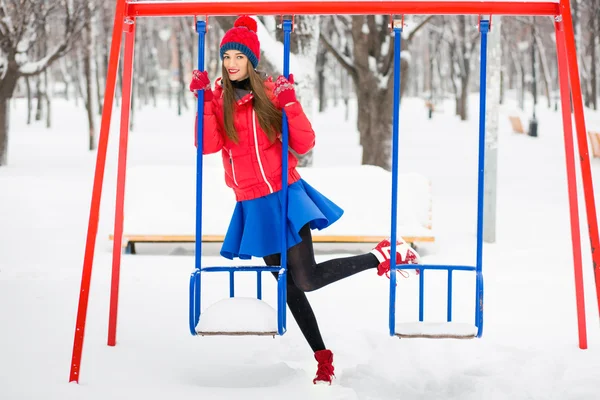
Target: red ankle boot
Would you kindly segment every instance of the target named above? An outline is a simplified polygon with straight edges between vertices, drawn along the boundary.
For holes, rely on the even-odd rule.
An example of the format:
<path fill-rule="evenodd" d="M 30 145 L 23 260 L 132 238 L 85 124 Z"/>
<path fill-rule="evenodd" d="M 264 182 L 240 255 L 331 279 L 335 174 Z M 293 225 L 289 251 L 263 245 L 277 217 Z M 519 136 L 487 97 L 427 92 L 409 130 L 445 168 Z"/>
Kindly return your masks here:
<path fill-rule="evenodd" d="M 327 383 L 331 385 L 333 377 L 334 377 L 333 354 L 330 350 L 321 350 L 316 352 L 315 353 L 315 358 L 318 363 L 318 367 L 316 375 L 312 382 L 315 384 L 322 384 Z"/>
<path fill-rule="evenodd" d="M 385 274 L 389 277 L 391 253 L 391 243 L 389 239 L 385 239 L 378 244 L 370 253 L 374 254 L 380 262 L 378 266 L 378 275 L 381 276 Z M 420 258 L 418 254 L 409 244 L 405 242 L 403 238 L 399 237 L 397 240 L 396 251 L 396 264 L 420 264 Z M 397 269 L 400 274 L 406 271 Z M 415 274 L 419 274 L 418 269 Z M 406 278 L 408 276 L 403 274 Z"/>

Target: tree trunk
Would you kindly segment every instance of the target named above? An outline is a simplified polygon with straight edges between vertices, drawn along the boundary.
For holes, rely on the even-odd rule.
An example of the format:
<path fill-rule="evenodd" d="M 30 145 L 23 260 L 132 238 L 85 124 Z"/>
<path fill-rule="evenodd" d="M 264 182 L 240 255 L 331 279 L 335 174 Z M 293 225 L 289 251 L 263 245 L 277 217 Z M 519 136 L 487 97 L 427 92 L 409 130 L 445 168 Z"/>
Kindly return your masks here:
<path fill-rule="evenodd" d="M 468 86 L 469 76 L 462 76 L 461 83 L 461 88 L 459 101 L 458 106 L 459 116 L 462 121 L 466 121 L 468 118 Z"/>
<path fill-rule="evenodd" d="M 95 79 L 96 91 L 97 111 L 98 115 L 102 115 L 103 94 L 104 90 L 103 89 L 101 75 L 99 57 L 97 53 L 98 47 L 96 43 L 96 50 L 94 58 L 95 70 Z"/>
<path fill-rule="evenodd" d="M 122 91 L 123 64 L 124 56 L 124 46 L 123 46 L 120 52 L 119 61 L 117 64 L 117 83 L 115 89 L 115 106 L 120 107 Z"/>
<path fill-rule="evenodd" d="M 42 118 L 42 112 L 43 108 L 42 101 L 42 81 L 41 76 L 37 76 L 36 85 L 36 104 L 37 104 L 35 117 L 35 121 L 40 121 Z"/>
<path fill-rule="evenodd" d="M 197 62 L 198 56 L 198 52 L 196 27 L 194 25 L 191 29 L 188 25 L 187 29 L 184 29 L 184 33 L 188 40 L 188 54 L 191 59 L 191 64 L 195 69 Z M 156 80 L 156 89 L 158 90 L 159 63 L 158 59 L 153 59 L 156 73 L 155 82 Z M 205 44 L 205 49 L 211 47 Z M 156 106 L 156 96 L 154 96 L 154 101 Z M 182 19 L 182 25 L 184 22 Z M 194 104 L 191 105 L 194 107 Z M 217 60 L 219 59 L 217 56 Z"/>
<path fill-rule="evenodd" d="M 49 75 L 47 70 L 45 70 L 43 74 L 46 89 L 44 92 L 44 97 L 46 108 L 46 128 L 50 129 L 51 127 L 51 97 L 50 99 L 49 91 L 51 86 L 51 82 L 49 82 Z"/>
<path fill-rule="evenodd" d="M 135 60 L 136 54 L 139 54 L 139 42 L 137 39 L 139 30 L 136 29 L 135 32 L 133 52 L 134 51 L 132 62 L 133 62 L 133 69 L 131 79 L 130 107 L 129 114 L 129 130 L 130 132 L 134 131 L 136 111 L 137 99 L 139 96 L 139 81 L 138 76 L 135 72 Z"/>
<path fill-rule="evenodd" d="M 391 149 L 393 102 L 393 65 L 391 65 L 387 75 L 388 79 L 387 87 L 381 87 L 377 72 L 372 70 L 369 59 L 371 57 L 369 51 L 372 47 L 369 36 L 363 33 L 364 18 L 369 17 L 353 16 L 352 31 L 354 49 L 353 53 L 355 57 L 354 64 L 356 71 L 355 79 L 358 107 L 358 114 L 357 123 L 360 134 L 360 143 L 363 149 L 362 160 L 362 165 L 372 165 L 381 167 L 387 170 L 391 170 Z M 407 58 L 401 58 L 400 68 L 402 76 L 400 94 L 404 93 L 408 80 L 409 64 Z M 407 42 L 405 39 L 402 43 L 402 48 L 406 50 Z M 393 52 L 393 47 L 389 50 Z"/>
<path fill-rule="evenodd" d="M 18 72 L 9 68 L 6 72 L 3 79 L 0 82 L 0 166 L 7 165 L 8 155 L 9 127 L 10 117 L 9 119 L 10 99 L 12 98 L 18 79 Z"/>
<path fill-rule="evenodd" d="M 166 55 L 167 54 L 166 60 L 167 70 L 166 78 L 167 82 L 166 86 L 168 101 L 168 105 L 170 109 L 172 107 L 173 99 L 173 66 L 172 68 L 173 60 L 173 52 L 171 46 L 175 40 L 172 34 L 169 38 L 166 43 L 167 47 Z M 211 79 L 214 80 L 218 76 L 218 72 L 217 74 Z M 171 23 L 169 29 L 174 30 Z M 212 32 L 212 30 L 209 30 L 208 33 Z"/>
<path fill-rule="evenodd" d="M 130 103 L 129 119 L 130 117 L 129 125 L 129 129 L 130 131 L 134 131 L 134 127 L 135 117 L 136 112 L 135 108 L 137 100 L 136 99 L 137 96 L 136 93 L 139 89 L 139 86 L 135 84 L 136 81 L 135 74 L 133 74 L 132 79 L 132 87 L 130 95 L 131 95 Z"/>
<path fill-rule="evenodd" d="M 25 1 L 13 2 L 7 7 L 3 1 L 2 12 L 2 43 L 3 69 L 0 79 L 0 165 L 6 165 L 7 159 L 9 121 L 8 112 L 8 102 L 13 96 L 17 82 L 20 77 L 38 76 L 46 71 L 51 64 L 66 54 L 72 47 L 73 42 L 80 32 L 82 17 L 81 12 L 84 2 L 56 2 L 23 0 Z M 56 25 L 56 18 L 62 22 L 60 27 L 64 29 L 64 36 L 57 32 L 53 32 L 53 44 L 52 51 L 48 51 L 48 27 L 47 22 L 51 21 Z M 38 84 L 38 111 L 37 120 L 41 120 L 42 96 L 42 89 Z M 22 57 L 26 52 L 28 57 Z M 44 93 L 48 94 L 46 86 Z M 42 17 L 33 18 L 37 15 Z"/>
<path fill-rule="evenodd" d="M 518 64 L 516 65 L 518 69 L 519 84 L 518 93 L 518 105 L 521 110 L 524 110 L 525 100 L 526 76 L 522 58 L 518 60 Z"/>
<path fill-rule="evenodd" d="M 348 121 L 349 117 L 349 101 L 351 89 L 351 78 L 346 70 L 342 70 L 340 74 L 341 78 L 341 84 L 340 88 L 341 96 L 343 100 L 345 109 L 344 116 L 345 121 Z M 334 103 L 337 107 L 337 95 L 334 99 Z"/>
<path fill-rule="evenodd" d="M 321 46 L 317 55 L 317 61 L 316 65 L 317 75 L 318 95 L 319 101 L 319 113 L 325 112 L 327 104 L 327 100 L 325 94 L 325 87 L 326 83 L 325 78 L 325 70 L 326 54 L 325 47 Z"/>
<path fill-rule="evenodd" d="M 548 60 L 546 54 L 545 47 L 541 39 L 538 34 L 535 35 L 536 47 L 538 51 L 539 61 L 541 68 L 541 73 L 544 86 L 544 93 L 547 98 L 548 106 L 549 110 L 552 106 L 551 91 L 549 79 L 550 74 L 550 70 L 548 66 Z"/>
<path fill-rule="evenodd" d="M 450 65 L 449 69 L 450 71 L 449 78 L 451 85 L 452 91 L 454 95 L 455 101 L 455 115 L 460 116 L 460 109 L 459 105 L 460 101 L 459 88 L 456 80 L 457 78 L 457 72 L 455 66 L 459 62 L 456 53 L 456 43 L 450 43 L 449 48 L 449 53 Z M 440 75 L 441 78 L 441 72 Z"/>
<path fill-rule="evenodd" d="M 98 114 L 101 115 L 104 101 L 104 93 L 106 82 L 106 77 L 108 72 L 110 48 L 111 47 L 112 27 L 112 20 L 113 12 L 108 2 L 102 1 L 100 2 L 102 11 L 101 20 L 102 28 L 101 37 L 98 41 L 98 45 L 101 50 L 99 54 L 101 56 L 102 68 L 101 73 L 97 71 L 97 75 L 102 78 L 98 80 L 98 91 L 97 93 L 98 97 Z"/>
<path fill-rule="evenodd" d="M 32 120 L 32 111 L 33 105 L 31 89 L 31 85 L 29 77 L 26 77 L 25 80 L 26 87 L 27 101 L 27 125 L 30 125 Z"/>
<path fill-rule="evenodd" d="M 69 75 L 74 76 L 75 94 L 75 106 L 78 107 L 79 105 L 79 98 L 85 98 L 83 92 L 83 88 L 81 80 L 80 65 L 80 49 L 74 49 L 74 59 L 72 71 L 74 72 Z"/>
<path fill-rule="evenodd" d="M 467 16 L 462 15 L 458 17 L 459 25 L 458 23 L 461 47 L 461 54 L 460 54 L 462 62 L 461 76 L 461 84 L 459 108 L 459 113 L 461 120 L 466 121 L 468 118 L 468 103 L 469 85 L 471 69 L 470 58 L 469 53 L 473 54 L 472 50 L 467 47 L 468 36 L 467 33 Z"/>
<path fill-rule="evenodd" d="M 90 19 L 91 17 L 89 7 L 86 7 L 86 14 L 87 22 L 84 29 L 82 38 L 83 44 L 83 65 L 85 84 L 85 93 L 82 94 L 85 96 L 85 105 L 88 123 L 88 148 L 90 151 L 95 149 L 95 143 L 94 139 L 95 133 L 94 110 L 92 89 L 93 85 L 92 79 L 92 54 L 93 44 Z"/>
<path fill-rule="evenodd" d="M 184 78 L 183 55 L 183 45 L 181 35 L 183 34 L 180 23 L 175 23 L 177 33 L 176 38 L 177 57 L 178 73 L 179 89 L 177 94 L 178 104 L 177 115 L 182 115 L 182 108 L 188 109 L 187 103 L 184 96 L 185 84 Z"/>
<path fill-rule="evenodd" d="M 436 59 L 435 66 L 436 74 L 440 87 L 438 88 L 442 101 L 445 97 L 445 94 L 447 90 L 449 80 L 451 83 L 451 88 L 454 84 L 454 81 L 450 75 L 450 79 L 447 79 L 446 73 L 442 71 L 442 63 L 441 54 L 438 54 L 438 58 Z"/>
<path fill-rule="evenodd" d="M 137 60 L 134 60 L 134 65 L 137 66 L 135 74 L 138 82 L 138 96 L 139 104 L 138 109 L 141 109 L 149 104 L 148 88 L 148 63 L 151 62 L 147 49 L 151 39 L 148 36 L 148 23 L 143 24 L 138 24 L 136 28 L 136 48 L 134 54 Z M 140 60 L 146 61 L 141 64 Z M 149 20 L 150 24 L 153 20 Z"/>
<path fill-rule="evenodd" d="M 430 30 L 427 35 L 429 44 L 426 44 L 427 60 L 427 64 L 428 66 L 427 71 L 428 81 L 425 89 L 429 91 L 429 99 L 432 106 L 436 103 L 436 92 L 435 77 L 434 79 L 437 61 L 435 56 L 439 51 L 439 44 L 436 44 L 434 32 Z"/>
<path fill-rule="evenodd" d="M 591 102 L 590 106 L 595 110 L 598 110 L 598 97 L 597 90 L 598 86 L 597 81 L 597 57 L 596 40 L 598 32 L 598 22 L 596 18 L 592 17 L 591 19 L 592 29 L 592 33 L 590 39 L 591 41 L 590 46 L 591 68 L 590 74 L 591 84 Z M 598 12 L 600 16 L 600 10 L 596 11 Z"/>
<path fill-rule="evenodd" d="M 0 93 L 0 166 L 7 165 L 8 143 L 9 121 L 9 98 L 1 97 Z"/>
<path fill-rule="evenodd" d="M 504 104 L 504 94 L 505 90 L 504 85 L 505 77 L 505 73 L 504 69 L 501 68 L 500 71 L 499 76 L 500 74 L 500 80 L 499 99 L 499 104 L 502 105 Z"/>
<path fill-rule="evenodd" d="M 379 166 L 387 170 L 391 170 L 391 144 L 392 122 L 392 106 L 391 96 L 384 91 L 378 90 L 373 91 L 362 100 L 358 100 L 358 126 L 360 133 L 360 138 L 363 151 L 362 156 L 362 164 Z"/>

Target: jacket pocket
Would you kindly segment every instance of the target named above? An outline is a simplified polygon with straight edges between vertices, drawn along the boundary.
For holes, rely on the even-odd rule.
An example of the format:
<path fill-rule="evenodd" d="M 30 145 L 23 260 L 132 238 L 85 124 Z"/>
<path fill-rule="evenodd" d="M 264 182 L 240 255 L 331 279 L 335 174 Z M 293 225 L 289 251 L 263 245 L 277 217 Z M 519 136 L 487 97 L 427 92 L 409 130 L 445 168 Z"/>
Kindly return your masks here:
<path fill-rule="evenodd" d="M 236 186 L 239 186 L 236 176 L 235 169 L 235 164 L 233 158 L 231 149 L 230 148 L 228 153 L 229 155 L 229 161 L 231 169 L 231 174 L 233 181 Z"/>
<path fill-rule="evenodd" d="M 231 169 L 231 175 L 234 182 L 238 187 L 242 188 L 254 185 L 258 182 L 259 173 L 256 172 L 256 161 L 253 160 L 251 153 L 240 153 L 235 151 L 239 149 L 233 149 L 228 152 L 229 161 L 229 165 Z"/>

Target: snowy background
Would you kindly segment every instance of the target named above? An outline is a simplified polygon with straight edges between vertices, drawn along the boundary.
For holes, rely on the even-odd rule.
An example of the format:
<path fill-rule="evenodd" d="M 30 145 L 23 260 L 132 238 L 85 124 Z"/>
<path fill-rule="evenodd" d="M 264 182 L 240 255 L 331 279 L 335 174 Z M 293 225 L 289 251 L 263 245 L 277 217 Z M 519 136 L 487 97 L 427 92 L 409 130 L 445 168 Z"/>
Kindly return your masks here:
<path fill-rule="evenodd" d="M 559 112 L 539 109 L 539 138 L 513 134 L 507 117 L 515 112 L 516 99 L 512 98 L 500 109 L 497 243 L 484 245 L 485 310 L 483 338 L 469 341 L 404 339 L 390 338 L 387 329 L 389 281 L 369 271 L 309 294 L 327 346 L 335 353 L 336 379 L 332 387 L 312 386 L 317 362 L 290 315 L 286 335 L 274 338 L 191 337 L 188 330 L 188 282 L 195 263 L 191 246 L 139 246 L 140 255 L 123 255 L 117 347 L 106 346 L 112 245 L 108 238 L 113 226 L 119 110 L 114 111 L 90 300 L 80 382 L 68 384 L 68 379 L 96 153 L 87 151 L 86 114 L 69 102 L 54 101 L 54 127 L 47 131 L 41 124 L 25 125 L 26 102 L 19 100 L 12 102 L 9 165 L 0 169 L 0 399 L 209 399 L 352 399 L 371 400 L 410 399 L 597 399 L 600 392 L 600 332 L 588 239 L 582 234 L 589 350 L 579 350 L 562 131 Z M 420 174 L 431 181 L 436 242 L 419 248 L 425 262 L 474 264 L 476 236 L 477 96 L 470 100 L 472 120 L 462 123 L 453 114 L 454 101 L 447 101 L 429 121 L 422 99 L 405 98 L 402 105 L 400 172 Z M 193 113 L 179 117 L 162 102 L 157 109 L 150 107 L 137 111 L 136 129 L 130 135 L 129 167 L 194 167 Z M 361 164 L 354 113 L 345 122 L 342 108 L 313 116 L 318 139 L 313 162 L 317 168 L 355 168 Z M 406 279 L 399 278 L 398 318 L 408 321 L 417 319 L 416 277 Z M 456 280 L 456 320 L 472 323 L 474 291 L 471 276 Z M 428 286 L 426 318 L 439 321 L 445 311 L 443 277 L 431 274 Z M 208 274 L 203 281 L 203 306 L 213 303 L 228 295 L 227 274 Z M 369 246 L 318 246 L 318 260 L 369 250 Z M 254 295 L 254 274 L 237 276 L 238 295 Z M 207 265 L 228 263 L 218 256 L 219 245 L 206 245 L 202 262 Z M 359 190 L 368 183 L 356 178 L 355 185 L 366 205 L 380 201 L 381 192 Z M 264 277 L 264 298 L 274 305 L 275 280 Z M 592 168 L 597 200 L 600 192 L 600 159 L 593 159 Z M 600 114 L 586 113 L 589 129 L 600 128 Z M 195 182 L 173 175 L 181 186 L 193 186 Z M 230 206 L 210 211 L 229 216 Z M 218 156 L 206 158 L 206 165 L 218 165 Z M 155 209 L 157 219 L 169 210 Z M 318 187 L 335 199 L 337 193 Z M 129 194 L 143 200 L 144 192 Z"/>

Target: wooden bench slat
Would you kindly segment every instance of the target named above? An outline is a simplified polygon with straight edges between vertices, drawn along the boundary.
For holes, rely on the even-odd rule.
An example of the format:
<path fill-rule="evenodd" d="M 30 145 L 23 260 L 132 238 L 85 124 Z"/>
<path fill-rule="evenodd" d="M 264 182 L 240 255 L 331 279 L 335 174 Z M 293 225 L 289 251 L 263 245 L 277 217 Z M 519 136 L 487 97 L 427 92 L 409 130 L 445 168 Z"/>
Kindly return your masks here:
<path fill-rule="evenodd" d="M 588 131 L 588 135 L 591 143 L 592 150 L 592 154 L 594 158 L 600 158 L 600 133 L 598 132 L 592 131 Z"/>
<path fill-rule="evenodd" d="M 195 235 L 123 235 L 123 244 L 124 248 L 128 243 L 195 243 Z M 388 237 L 386 236 L 359 236 L 349 235 L 345 236 L 337 235 L 315 235 L 312 242 L 319 243 L 377 243 Z M 430 236 L 401 236 L 408 242 L 434 242 L 434 237 Z M 202 235 L 202 241 L 208 243 L 221 243 L 224 239 L 224 235 Z M 115 240 L 112 234 L 108 236 L 110 240 Z"/>
<path fill-rule="evenodd" d="M 525 130 L 521 121 L 520 117 L 516 116 L 509 116 L 509 120 L 510 120 L 513 131 L 516 133 L 524 134 Z"/>

